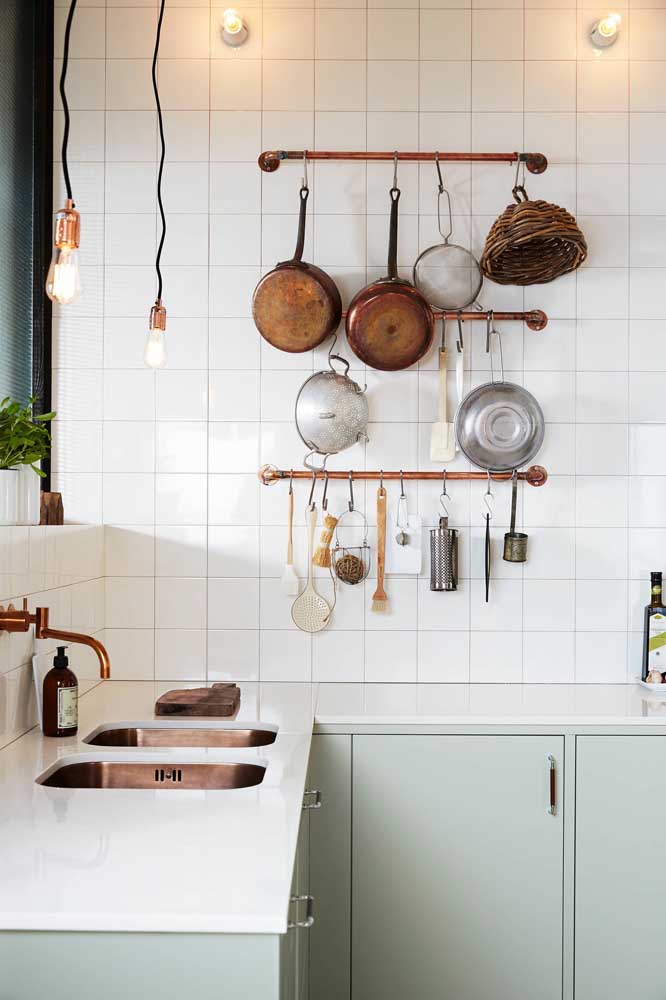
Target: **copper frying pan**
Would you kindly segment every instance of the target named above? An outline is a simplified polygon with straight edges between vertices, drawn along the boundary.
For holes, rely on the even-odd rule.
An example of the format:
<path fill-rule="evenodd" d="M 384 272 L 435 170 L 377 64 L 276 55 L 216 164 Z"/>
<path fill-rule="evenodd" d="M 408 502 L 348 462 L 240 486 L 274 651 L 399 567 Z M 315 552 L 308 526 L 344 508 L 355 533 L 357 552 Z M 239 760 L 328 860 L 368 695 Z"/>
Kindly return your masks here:
<path fill-rule="evenodd" d="M 431 309 L 422 294 L 408 281 L 398 277 L 397 266 L 398 204 L 400 193 L 394 182 L 390 191 L 391 207 L 388 261 L 388 276 L 367 286 L 356 295 L 350 304 L 346 319 L 347 340 L 357 357 L 372 368 L 387 371 L 397 371 L 411 366 L 423 357 L 431 347 L 434 331 L 434 319 Z"/>
<path fill-rule="evenodd" d="M 337 329 L 342 315 L 342 304 L 340 294 L 333 280 L 320 268 L 302 261 L 305 235 L 306 209 L 309 190 L 305 181 L 300 190 L 300 205 L 297 243 L 293 258 L 279 264 L 261 279 L 255 289 L 253 297 L 253 316 L 255 324 L 263 338 L 279 350 L 292 353 L 301 353 L 315 348 Z"/>

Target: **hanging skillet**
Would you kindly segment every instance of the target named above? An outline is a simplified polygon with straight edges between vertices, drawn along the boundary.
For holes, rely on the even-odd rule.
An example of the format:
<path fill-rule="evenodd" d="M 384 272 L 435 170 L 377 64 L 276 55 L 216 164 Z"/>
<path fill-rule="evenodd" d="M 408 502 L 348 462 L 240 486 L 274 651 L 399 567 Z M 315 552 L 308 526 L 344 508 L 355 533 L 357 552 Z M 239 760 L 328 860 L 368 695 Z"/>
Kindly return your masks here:
<path fill-rule="evenodd" d="M 332 278 L 317 266 L 301 261 L 304 247 L 307 202 L 309 191 L 307 184 L 306 162 L 304 157 L 305 174 L 300 191 L 300 205 L 297 243 L 293 259 L 280 263 L 260 280 L 253 294 L 253 319 L 262 337 L 275 348 L 290 353 L 302 353 L 317 347 L 338 328 L 342 314 L 341 296 Z"/>
<path fill-rule="evenodd" d="M 390 190 L 391 208 L 387 277 L 368 285 L 355 296 L 349 307 L 346 320 L 347 339 L 352 350 L 361 361 L 374 369 L 393 371 L 405 369 L 419 361 L 431 347 L 434 331 L 434 319 L 431 309 L 422 294 L 408 281 L 398 277 L 397 264 L 398 205 L 401 191 L 397 188 L 397 154 L 395 154 L 393 186 Z"/>

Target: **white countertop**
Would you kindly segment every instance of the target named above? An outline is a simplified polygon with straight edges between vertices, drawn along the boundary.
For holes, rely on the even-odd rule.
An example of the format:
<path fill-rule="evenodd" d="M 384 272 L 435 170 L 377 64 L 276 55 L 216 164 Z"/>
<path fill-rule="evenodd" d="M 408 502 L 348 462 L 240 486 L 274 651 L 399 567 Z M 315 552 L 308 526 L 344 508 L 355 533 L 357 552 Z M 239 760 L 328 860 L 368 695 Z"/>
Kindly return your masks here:
<path fill-rule="evenodd" d="M 343 726 L 352 729 L 356 726 L 556 726 L 560 727 L 591 726 L 666 726 L 666 685 L 650 693 L 635 684 L 614 685 L 546 684 L 319 684 L 314 723 L 319 726 Z"/>
<path fill-rule="evenodd" d="M 106 752 L 81 741 L 101 723 L 149 721 L 154 718 L 154 701 L 159 694 L 182 683 L 110 682 L 97 685 L 81 699 L 79 736 L 57 740 L 44 738 L 36 728 L 0 752 L 0 929 L 184 932 L 284 933 L 313 724 L 346 728 L 412 726 L 466 727 L 515 726 L 647 728 L 666 727 L 666 695 L 644 693 L 637 685 L 498 685 L 320 684 L 241 684 L 241 708 L 236 721 L 271 723 L 280 727 L 274 745 L 250 750 L 110 750 L 108 754 L 137 753 L 173 760 L 188 759 L 262 761 L 268 763 L 263 783 L 253 788 L 224 791 L 59 789 L 37 785 L 34 779 L 61 756 Z"/>
<path fill-rule="evenodd" d="M 274 745 L 248 750 L 170 750 L 124 751 L 172 759 L 267 761 L 264 782 L 252 788 L 222 791 L 61 789 L 35 784 L 35 778 L 59 757 L 74 753 L 99 754 L 105 748 L 88 746 L 80 741 L 102 722 L 152 720 L 156 695 L 184 683 L 106 682 L 81 697 L 78 737 L 45 739 L 37 728 L 0 752 L 0 929 L 283 933 L 286 929 L 287 911 L 312 731 L 314 689 L 305 684 L 241 684 L 241 708 L 236 721 L 275 723 L 280 728 Z"/>

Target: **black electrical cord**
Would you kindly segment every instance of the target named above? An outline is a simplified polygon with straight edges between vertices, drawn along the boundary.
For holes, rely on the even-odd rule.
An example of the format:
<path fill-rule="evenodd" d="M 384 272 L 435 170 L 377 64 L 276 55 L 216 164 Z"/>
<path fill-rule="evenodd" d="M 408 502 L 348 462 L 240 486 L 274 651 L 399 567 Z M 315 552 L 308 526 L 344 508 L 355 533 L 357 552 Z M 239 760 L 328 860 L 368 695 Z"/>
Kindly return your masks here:
<path fill-rule="evenodd" d="M 64 111 L 64 123 L 62 147 L 62 165 L 68 200 L 72 200 L 72 192 L 67 159 L 67 154 L 70 126 L 70 114 L 65 89 L 65 85 L 68 67 L 69 52 L 71 29 L 74 15 L 78 0 L 71 0 L 70 7 L 65 28 L 64 41 L 63 60 L 59 85 L 59 89 Z"/>
<path fill-rule="evenodd" d="M 158 286 L 157 301 L 161 300 L 162 292 L 162 276 L 160 264 L 162 252 L 166 236 L 166 220 L 162 198 L 162 180 L 165 157 L 165 142 L 162 111 L 157 80 L 157 63 L 159 51 L 161 32 L 166 0 L 161 0 L 160 10 L 157 27 L 155 46 L 152 65 L 152 79 L 157 111 L 161 150 L 157 183 L 157 198 L 160 212 L 162 231 L 157 253 L 155 265 L 158 279 Z"/>

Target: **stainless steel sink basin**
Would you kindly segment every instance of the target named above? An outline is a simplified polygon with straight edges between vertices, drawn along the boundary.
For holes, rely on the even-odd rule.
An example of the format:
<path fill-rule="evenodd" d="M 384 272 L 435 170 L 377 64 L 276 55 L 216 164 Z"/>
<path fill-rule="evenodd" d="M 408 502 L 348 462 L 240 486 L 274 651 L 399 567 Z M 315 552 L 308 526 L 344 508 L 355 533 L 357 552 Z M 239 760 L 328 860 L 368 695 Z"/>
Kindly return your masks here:
<path fill-rule="evenodd" d="M 86 760 L 67 762 L 67 757 L 64 762 L 49 770 L 36 779 L 37 783 L 50 787 L 88 789 L 130 789 L 217 790 L 246 788 L 262 783 L 265 773 L 265 766 L 253 763 L 237 762 L 222 763 L 176 762 L 121 760 Z"/>
<path fill-rule="evenodd" d="M 252 727 L 240 728 L 229 726 L 216 726 L 209 723 L 139 723 L 135 725 L 109 725 L 101 727 L 86 737 L 85 742 L 91 745 L 121 748 L 177 747 L 182 748 L 248 748 L 266 746 L 275 742 L 277 731 L 270 727 Z"/>

